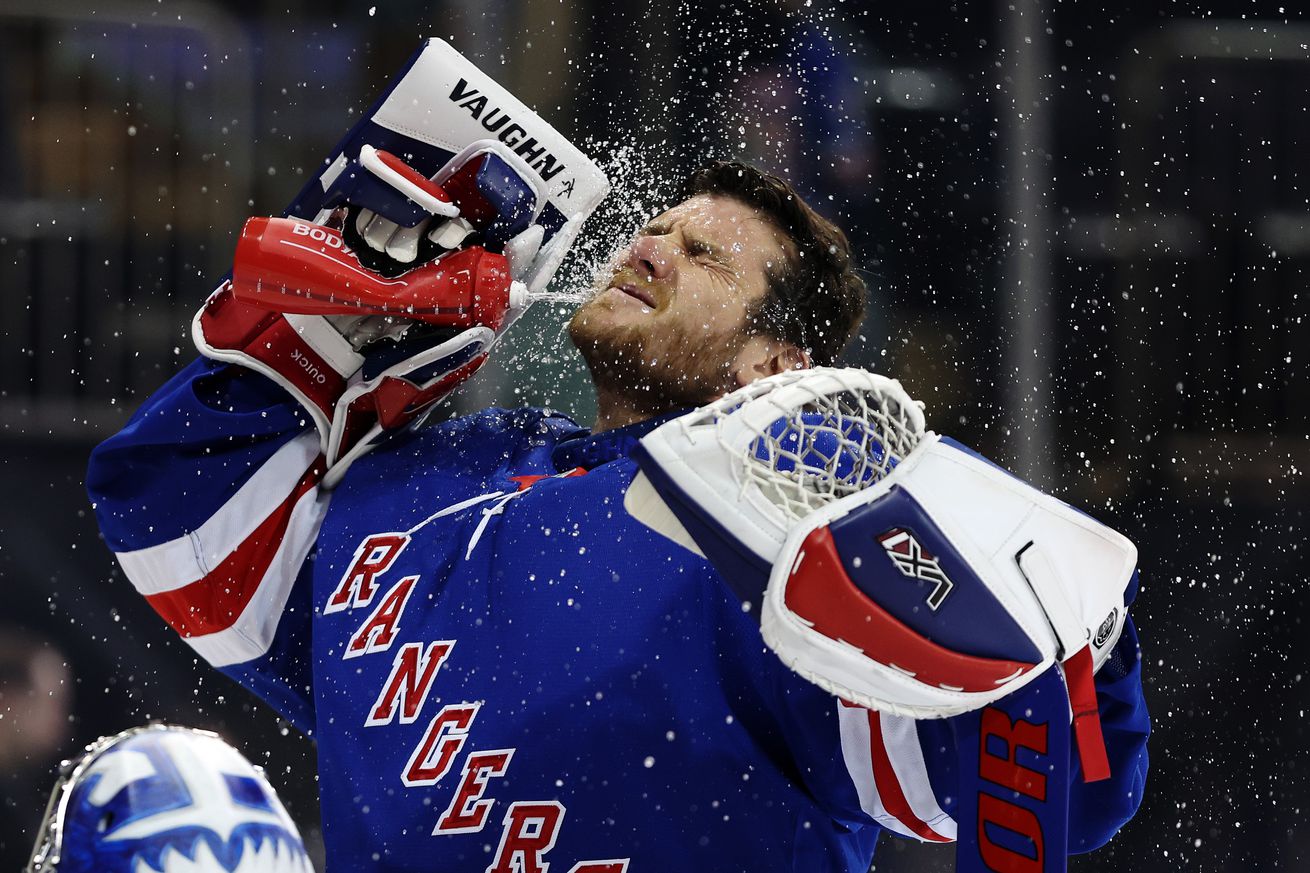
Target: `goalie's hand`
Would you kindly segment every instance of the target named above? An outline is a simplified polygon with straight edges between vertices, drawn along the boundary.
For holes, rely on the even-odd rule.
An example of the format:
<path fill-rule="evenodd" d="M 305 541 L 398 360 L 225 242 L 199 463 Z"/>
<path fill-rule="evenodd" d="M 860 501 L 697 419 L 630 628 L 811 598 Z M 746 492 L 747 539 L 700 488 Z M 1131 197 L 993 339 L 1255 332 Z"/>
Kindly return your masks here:
<path fill-rule="evenodd" d="M 420 420 L 435 404 L 479 368 L 491 346 L 553 274 L 575 236 L 582 216 L 547 218 L 541 185 L 518 156 L 497 144 L 483 141 L 464 149 L 429 181 L 400 160 L 368 146 L 330 185 L 325 216 L 345 221 L 342 230 L 298 219 L 251 219 L 243 232 L 231 281 L 219 289 L 195 320 L 195 340 L 205 356 L 254 367 L 287 388 L 315 419 L 329 467 L 325 483 L 335 482 L 350 462 L 394 431 Z M 521 274 L 532 286 L 513 279 Z"/>
<path fill-rule="evenodd" d="M 317 426 L 329 470 L 325 485 L 337 481 L 347 465 L 388 433 L 406 427 L 478 369 L 510 311 L 524 305 L 524 288 L 510 279 L 506 258 L 477 246 L 454 251 L 391 280 L 368 270 L 335 229 L 297 219 L 250 218 L 238 244 L 232 277 L 209 300 L 195 319 L 195 342 L 207 356 L 256 369 L 287 389 L 309 413 Z"/>
<path fill-rule="evenodd" d="M 285 215 L 332 234 L 353 256 L 337 284 L 251 270 L 240 290 L 224 280 L 193 321 L 193 338 L 203 356 L 252 368 L 285 387 L 316 424 L 330 466 L 324 483 L 339 477 L 351 458 L 428 413 L 433 404 L 476 370 L 492 346 L 547 281 L 610 186 L 598 166 L 549 124 L 441 40 L 428 40 L 363 118 L 334 148 L 315 175 L 288 206 Z M 497 105 L 522 136 L 498 139 L 477 118 L 447 98 L 450 84 L 458 81 Z M 455 308 L 457 318 L 445 321 L 446 312 L 424 312 L 424 293 L 445 302 L 436 308 Z M 302 250 L 307 258 L 331 254 L 315 242 Z M 328 291 L 317 300 L 294 300 L 317 286 Z"/>

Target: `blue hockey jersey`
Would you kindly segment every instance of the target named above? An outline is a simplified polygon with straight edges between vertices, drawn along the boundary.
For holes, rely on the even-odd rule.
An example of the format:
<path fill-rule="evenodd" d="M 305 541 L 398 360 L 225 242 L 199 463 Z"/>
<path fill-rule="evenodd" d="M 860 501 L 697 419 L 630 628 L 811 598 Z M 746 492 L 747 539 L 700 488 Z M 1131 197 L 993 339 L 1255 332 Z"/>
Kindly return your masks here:
<path fill-rule="evenodd" d="M 594 435 L 558 414 L 536 409 L 490 410 L 409 434 L 356 463 L 337 490 L 322 491 L 318 436 L 282 391 L 259 375 L 197 360 L 148 400 L 124 429 L 93 452 L 87 483 L 103 533 L 135 587 L 202 657 L 271 703 L 318 742 L 324 836 L 330 871 L 451 871 L 616 873 L 627 870 L 866 871 L 881 830 L 929 842 L 954 840 L 957 779 L 951 720 L 915 722 L 846 705 L 788 671 L 763 645 L 757 625 L 704 559 L 643 526 L 624 511 L 624 495 L 637 470 L 629 449 L 659 421 Z M 1134 632 L 1130 624 L 1096 683 L 1113 779 L 1073 787 L 1070 845 L 1084 851 L 1103 844 L 1137 809 L 1145 779 L 1147 726 Z"/>

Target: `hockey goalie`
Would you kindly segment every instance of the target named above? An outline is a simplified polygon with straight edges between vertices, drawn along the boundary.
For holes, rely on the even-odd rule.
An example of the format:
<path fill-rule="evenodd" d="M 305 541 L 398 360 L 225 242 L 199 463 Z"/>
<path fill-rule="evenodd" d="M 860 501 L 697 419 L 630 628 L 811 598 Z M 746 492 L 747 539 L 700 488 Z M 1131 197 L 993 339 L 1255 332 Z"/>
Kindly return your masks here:
<path fill-rule="evenodd" d="M 642 227 L 568 328 L 594 379 L 599 413 L 589 429 L 547 409 L 497 409 L 418 427 L 436 403 L 472 375 L 545 286 L 608 187 L 598 167 L 550 126 L 440 41 L 429 42 L 281 217 L 254 217 L 242 231 L 232 273 L 201 308 L 192 328 L 201 356 L 148 399 L 122 431 L 94 450 L 87 481 L 100 525 L 132 584 L 203 659 L 256 693 L 316 740 L 328 870 L 520 873 L 866 871 L 881 833 L 960 845 L 960 870 L 1062 870 L 1068 854 L 1101 847 L 1137 809 L 1145 783 L 1147 730 L 1135 631 L 1125 612 L 1135 593 L 1135 552 L 1125 538 L 924 428 L 922 411 L 900 387 L 876 375 L 831 367 L 858 325 L 866 298 L 844 235 L 780 180 L 743 163 L 715 162 L 689 173 L 684 199 Z"/>

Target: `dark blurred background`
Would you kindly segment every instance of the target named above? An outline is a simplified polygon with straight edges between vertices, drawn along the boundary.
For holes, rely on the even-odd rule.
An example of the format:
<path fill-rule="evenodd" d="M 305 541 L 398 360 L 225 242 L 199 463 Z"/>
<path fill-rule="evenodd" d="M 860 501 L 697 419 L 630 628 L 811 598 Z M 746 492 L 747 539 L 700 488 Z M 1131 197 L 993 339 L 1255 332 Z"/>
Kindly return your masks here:
<path fill-rule="evenodd" d="M 1299 4 L 1226 0 L 873 4 L 829 0 L 624 4 L 602 0 L 286 1 L 0 0 L 0 472 L 0 869 L 22 866 L 58 760 L 96 737 L 159 717 L 220 731 L 269 771 L 312 843 L 317 833 L 313 747 L 237 686 L 205 668 L 132 591 L 99 540 L 81 483 L 89 447 L 119 426 L 142 397 L 193 356 L 189 318 L 225 268 L 244 217 L 278 212 L 423 36 L 443 36 L 601 160 L 617 187 L 560 285 L 584 283 L 592 265 L 675 192 L 691 163 L 709 156 L 747 156 L 785 174 L 851 231 L 875 294 L 850 362 L 898 375 L 927 404 L 931 422 L 1119 527 L 1139 543 L 1144 587 L 1134 612 L 1145 643 L 1147 694 L 1155 721 L 1149 790 L 1141 812 L 1106 849 L 1074 862 L 1073 870 L 1310 870 L 1304 629 L 1310 400 L 1310 26 Z M 450 411 L 531 402 L 591 415 L 586 376 L 561 334 L 566 308 L 542 305 Z M 886 839 L 874 864 L 878 871 L 949 871 L 950 851 Z"/>

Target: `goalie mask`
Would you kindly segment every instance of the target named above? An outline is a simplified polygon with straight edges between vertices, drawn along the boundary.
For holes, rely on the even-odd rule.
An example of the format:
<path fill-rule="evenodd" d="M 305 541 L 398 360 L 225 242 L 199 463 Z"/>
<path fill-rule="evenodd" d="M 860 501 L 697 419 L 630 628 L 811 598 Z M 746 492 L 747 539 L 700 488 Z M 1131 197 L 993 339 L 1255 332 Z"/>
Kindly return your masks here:
<path fill-rule="evenodd" d="M 261 771 L 215 734 L 166 724 L 135 728 L 91 743 L 81 758 L 63 763 L 26 873 L 289 873 L 313 873 L 298 830 Z"/>
<path fill-rule="evenodd" d="M 1065 668 L 1087 778 L 1107 774 L 1091 675 L 1112 649 L 1124 623 L 1124 596 L 1137 560 L 1134 546 L 1117 532 L 1023 482 L 965 447 L 926 430 L 921 409 L 894 380 L 855 369 L 817 368 L 763 379 L 651 432 L 635 453 L 643 471 L 624 501 L 633 516 L 706 555 L 759 621 L 765 642 L 793 670 L 823 688 L 859 705 L 916 718 L 948 717 L 983 707 L 1018 689 L 1058 662 Z"/>

